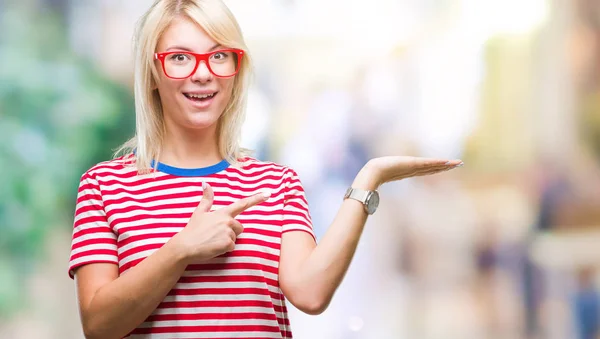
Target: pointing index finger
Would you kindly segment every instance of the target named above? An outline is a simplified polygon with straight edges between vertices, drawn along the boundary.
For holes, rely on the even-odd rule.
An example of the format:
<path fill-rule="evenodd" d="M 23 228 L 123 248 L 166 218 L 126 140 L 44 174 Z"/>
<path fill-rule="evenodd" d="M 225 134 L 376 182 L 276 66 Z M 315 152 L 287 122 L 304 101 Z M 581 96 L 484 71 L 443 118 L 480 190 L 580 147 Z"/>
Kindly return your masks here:
<path fill-rule="evenodd" d="M 264 201 L 270 197 L 271 193 L 269 192 L 263 192 L 237 201 L 227 206 L 222 208 L 223 212 L 228 213 L 231 217 L 235 217 L 244 211 Z"/>

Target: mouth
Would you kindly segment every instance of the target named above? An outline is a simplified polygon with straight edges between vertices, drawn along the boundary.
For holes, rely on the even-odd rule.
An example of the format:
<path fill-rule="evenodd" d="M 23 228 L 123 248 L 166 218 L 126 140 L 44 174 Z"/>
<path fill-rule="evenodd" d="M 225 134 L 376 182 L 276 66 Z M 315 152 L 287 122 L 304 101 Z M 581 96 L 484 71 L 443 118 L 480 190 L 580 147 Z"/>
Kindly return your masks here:
<path fill-rule="evenodd" d="M 202 103 L 206 103 L 213 100 L 212 99 L 218 94 L 218 92 L 215 92 L 211 93 L 205 93 L 201 94 L 195 93 L 183 93 L 185 97 L 189 100 L 193 102 Z"/>

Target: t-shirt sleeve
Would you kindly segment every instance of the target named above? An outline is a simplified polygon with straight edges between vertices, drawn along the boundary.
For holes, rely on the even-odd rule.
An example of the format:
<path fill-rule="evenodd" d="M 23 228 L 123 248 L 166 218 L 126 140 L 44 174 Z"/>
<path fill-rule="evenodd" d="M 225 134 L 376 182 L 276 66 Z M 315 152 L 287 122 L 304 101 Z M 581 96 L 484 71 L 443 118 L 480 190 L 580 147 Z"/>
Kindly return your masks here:
<path fill-rule="evenodd" d="M 69 266 L 69 276 L 74 279 L 74 270 L 79 267 L 91 263 L 113 263 L 118 264 L 117 241 L 116 236 L 111 229 L 108 223 L 98 182 L 88 171 L 81 178 L 76 203 L 74 218 L 74 225 Z"/>
<path fill-rule="evenodd" d="M 292 169 L 288 168 L 285 173 L 283 183 L 284 203 L 282 232 L 299 231 L 303 231 L 308 233 L 316 240 L 312 225 L 311 215 L 310 217 L 309 207 L 301 181 L 297 173 Z"/>

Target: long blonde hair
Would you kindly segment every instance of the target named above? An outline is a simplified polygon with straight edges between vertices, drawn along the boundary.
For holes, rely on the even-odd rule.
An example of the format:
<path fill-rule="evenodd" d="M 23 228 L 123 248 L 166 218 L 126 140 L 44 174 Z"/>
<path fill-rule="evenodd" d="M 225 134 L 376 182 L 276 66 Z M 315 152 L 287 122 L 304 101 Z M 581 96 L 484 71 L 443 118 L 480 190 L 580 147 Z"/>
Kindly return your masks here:
<path fill-rule="evenodd" d="M 220 0 L 156 0 L 153 4 L 137 23 L 134 35 L 134 88 L 136 119 L 136 135 L 120 146 L 115 153 L 115 157 L 135 153 L 129 159 L 134 161 L 139 174 L 151 170 L 151 161 L 155 160 L 155 169 L 159 160 L 161 147 L 165 133 L 164 121 L 160 97 L 155 85 L 159 74 L 154 59 L 155 49 L 162 34 L 176 17 L 186 17 L 203 28 L 210 37 L 222 46 L 241 49 L 245 51 L 240 70 L 235 77 L 231 98 L 218 122 L 217 135 L 220 155 L 233 166 L 238 167 L 240 158 L 249 155 L 253 152 L 240 146 L 241 130 L 245 117 L 247 95 L 251 74 L 251 60 L 238 23 L 226 5 Z"/>

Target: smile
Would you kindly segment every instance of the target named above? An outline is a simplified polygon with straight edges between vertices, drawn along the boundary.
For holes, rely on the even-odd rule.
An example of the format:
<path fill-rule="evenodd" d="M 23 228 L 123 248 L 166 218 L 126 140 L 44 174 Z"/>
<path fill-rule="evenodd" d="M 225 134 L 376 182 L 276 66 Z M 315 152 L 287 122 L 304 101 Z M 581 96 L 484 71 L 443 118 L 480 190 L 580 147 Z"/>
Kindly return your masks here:
<path fill-rule="evenodd" d="M 185 97 L 192 105 L 193 106 L 197 108 L 208 108 L 214 100 L 214 99 L 218 93 L 219 92 L 214 92 L 212 93 L 182 93 Z"/>
<path fill-rule="evenodd" d="M 212 98 L 218 93 L 216 92 L 208 94 L 200 94 L 188 93 L 184 93 L 184 94 L 188 99 L 193 100 L 203 100 L 207 99 Z"/>

